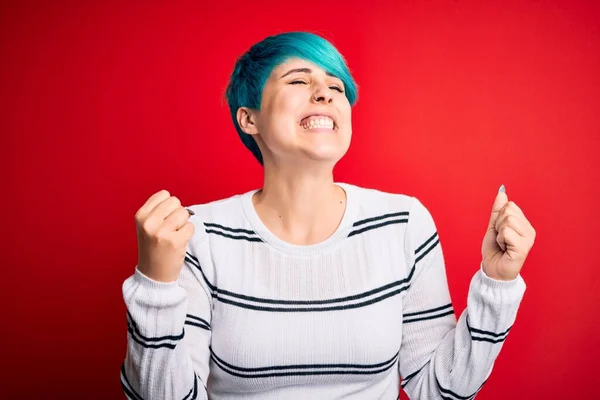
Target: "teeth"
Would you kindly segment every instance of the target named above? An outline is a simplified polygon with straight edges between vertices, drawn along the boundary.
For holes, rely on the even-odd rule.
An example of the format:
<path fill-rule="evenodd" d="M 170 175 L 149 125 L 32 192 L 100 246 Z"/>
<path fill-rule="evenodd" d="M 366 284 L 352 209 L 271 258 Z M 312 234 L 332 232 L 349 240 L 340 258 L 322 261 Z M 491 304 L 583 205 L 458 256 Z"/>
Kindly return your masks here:
<path fill-rule="evenodd" d="M 333 120 L 327 117 L 310 117 L 306 120 L 299 124 L 305 129 L 323 128 L 330 129 L 334 129 L 334 124 Z"/>

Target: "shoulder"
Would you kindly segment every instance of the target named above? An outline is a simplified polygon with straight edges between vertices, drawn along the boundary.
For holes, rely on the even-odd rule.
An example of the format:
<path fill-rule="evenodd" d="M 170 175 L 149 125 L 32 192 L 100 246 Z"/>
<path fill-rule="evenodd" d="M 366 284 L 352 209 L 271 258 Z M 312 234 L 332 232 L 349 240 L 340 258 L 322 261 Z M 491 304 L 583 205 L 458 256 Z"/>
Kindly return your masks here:
<path fill-rule="evenodd" d="M 428 232 L 435 229 L 435 223 L 429 210 L 418 197 L 404 193 L 394 193 L 371 188 L 360 187 L 353 185 L 343 185 L 354 192 L 355 196 L 360 204 L 361 209 L 360 214 L 362 218 L 382 218 L 398 216 L 405 218 L 410 230 Z"/>
<path fill-rule="evenodd" d="M 218 225 L 235 228 L 242 228 L 247 224 L 242 204 L 244 197 L 250 195 L 251 192 L 241 194 L 237 194 L 229 197 L 187 207 L 196 213 L 190 219 L 190 221 L 203 230 L 207 227 Z"/>
<path fill-rule="evenodd" d="M 343 188 L 347 188 L 353 191 L 355 196 L 360 204 L 362 210 L 364 215 L 375 214 L 382 214 L 402 212 L 408 217 L 413 210 L 419 213 L 426 207 L 417 198 L 409 194 L 384 191 L 378 189 L 362 187 L 354 185 L 344 184 Z"/>
<path fill-rule="evenodd" d="M 215 249 L 215 242 L 210 239 L 216 235 L 220 237 L 233 237 L 254 235 L 245 216 L 242 205 L 244 196 L 249 196 L 251 192 L 243 193 L 205 203 L 196 204 L 186 207 L 196 213 L 188 219 L 195 227 L 194 234 L 188 243 L 187 256 L 194 271 L 199 278 L 207 282 L 209 287 L 214 284 L 216 279 L 213 262 L 213 253 Z M 217 250 L 222 247 L 217 246 Z"/>

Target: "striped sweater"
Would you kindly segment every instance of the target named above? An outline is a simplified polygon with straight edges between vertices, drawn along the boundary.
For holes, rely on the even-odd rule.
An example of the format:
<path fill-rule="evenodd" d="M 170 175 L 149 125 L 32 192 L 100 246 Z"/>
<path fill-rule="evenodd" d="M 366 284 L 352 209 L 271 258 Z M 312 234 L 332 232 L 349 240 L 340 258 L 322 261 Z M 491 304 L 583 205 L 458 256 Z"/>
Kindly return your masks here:
<path fill-rule="evenodd" d="M 137 270 L 122 284 L 127 313 L 127 353 L 121 369 L 121 385 L 129 399 L 328 399 L 397 399 L 401 385 L 411 399 L 472 399 L 483 386 L 513 324 L 526 287 L 521 275 L 512 281 L 498 281 L 486 276 L 480 264 L 470 283 L 467 306 L 457 320 L 449 293 L 442 249 L 433 217 L 417 198 L 338 183 L 347 193 L 346 211 L 338 228 L 327 240 L 311 246 L 293 245 L 279 239 L 263 225 L 252 204 L 253 191 L 210 203 L 191 206 L 196 230 L 188 245 L 184 264 L 177 283 L 155 282 Z"/>

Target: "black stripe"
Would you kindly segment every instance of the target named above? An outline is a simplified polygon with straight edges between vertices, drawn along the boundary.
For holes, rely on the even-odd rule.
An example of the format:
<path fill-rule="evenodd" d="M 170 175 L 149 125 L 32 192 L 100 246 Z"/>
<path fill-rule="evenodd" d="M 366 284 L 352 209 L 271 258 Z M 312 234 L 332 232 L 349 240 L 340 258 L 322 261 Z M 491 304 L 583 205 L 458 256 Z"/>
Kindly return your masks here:
<path fill-rule="evenodd" d="M 217 293 L 243 300 L 251 301 L 260 303 L 286 305 L 314 305 L 331 304 L 345 302 L 353 300 L 356 300 L 376 294 L 392 288 L 396 286 L 400 286 L 407 281 L 403 279 L 385 285 L 359 294 L 337 298 L 322 300 L 279 300 L 260 298 L 257 297 L 239 294 L 225 290 L 220 289 L 216 289 Z"/>
<path fill-rule="evenodd" d="M 185 321 L 185 325 L 188 325 L 197 327 L 210 331 L 210 327 L 206 325 L 199 323 L 192 322 L 188 321 Z"/>
<path fill-rule="evenodd" d="M 188 393 L 183 399 L 184 400 L 192 400 L 196 399 L 198 390 L 197 380 L 197 376 L 194 372 L 194 381 L 193 386 Z"/>
<path fill-rule="evenodd" d="M 510 329 L 511 330 L 512 326 L 510 327 L 505 331 L 500 333 L 496 333 L 489 331 L 482 330 L 474 328 L 471 327 L 469 323 L 469 318 L 467 315 L 466 323 L 468 328 L 470 332 L 474 333 L 483 334 L 495 337 L 500 337 L 504 336 L 509 333 Z"/>
<path fill-rule="evenodd" d="M 126 375 L 125 362 L 123 362 L 121 369 L 121 374 L 125 381 L 124 383 L 121 379 L 121 384 L 123 389 L 128 396 L 134 400 L 143 400 L 143 398 L 136 392 L 135 391 L 133 387 L 129 381 Z M 127 385 L 124 384 L 126 383 Z"/>
<path fill-rule="evenodd" d="M 442 398 L 451 400 L 455 400 L 457 399 L 446 397 L 448 396 L 444 396 L 444 394 L 448 394 L 453 396 L 458 399 L 463 400 L 469 400 L 476 396 L 476 395 L 487 381 L 487 378 L 472 395 L 466 396 L 461 396 L 455 393 L 448 389 L 444 388 L 440 385 L 439 381 L 436 375 L 436 380 L 438 388 L 442 394 Z"/>
<path fill-rule="evenodd" d="M 243 300 L 269 304 L 302 305 L 314 305 L 338 303 L 355 300 L 369 296 L 408 282 L 411 278 L 414 272 L 414 265 L 409 275 L 406 279 L 399 280 L 371 290 L 359 294 L 338 298 L 323 300 L 279 300 L 260 298 L 252 296 L 244 295 L 221 289 L 219 289 L 208 281 L 196 258 L 189 253 L 187 255 L 186 260 L 190 262 L 193 266 L 199 269 L 206 283 L 213 292 L 213 297 L 221 299 L 218 295 L 224 295 Z"/>
<path fill-rule="evenodd" d="M 418 262 L 426 256 L 432 250 L 439 244 L 439 239 L 438 239 L 424 252 L 416 258 L 415 262 Z"/>
<path fill-rule="evenodd" d="M 381 301 L 398 294 L 408 289 L 411 286 L 409 285 L 373 299 L 360 303 L 346 305 L 326 307 L 318 308 L 320 307 L 312 308 L 294 308 L 272 307 L 256 306 L 248 304 L 236 302 L 228 299 L 216 297 L 218 300 L 224 303 L 240 307 L 259 311 L 280 312 L 318 312 L 331 311 L 344 310 L 364 307 Z"/>
<path fill-rule="evenodd" d="M 218 288 L 214 285 L 208 280 L 201 267 L 198 259 L 190 253 L 186 252 L 185 262 L 186 260 L 200 271 L 205 282 L 211 291 L 214 291 Z"/>
<path fill-rule="evenodd" d="M 176 346 L 176 344 L 169 343 L 149 344 L 139 339 L 135 334 L 131 326 L 128 327 L 128 332 L 130 333 L 133 340 L 140 345 L 145 348 L 153 348 L 151 349 L 165 348 L 174 349 Z"/>
<path fill-rule="evenodd" d="M 206 222 L 204 223 L 205 227 L 214 228 L 218 228 L 229 232 L 236 233 L 245 233 L 249 235 L 256 235 L 255 231 L 238 228 L 231 228 L 220 225 L 215 223 L 210 223 Z"/>
<path fill-rule="evenodd" d="M 220 359 L 216 358 L 216 354 L 212 353 L 211 358 L 216 365 L 224 371 L 234 376 L 244 378 L 265 378 L 272 377 L 295 376 L 307 376 L 330 375 L 374 375 L 386 371 L 395 365 L 397 358 L 392 359 L 390 364 L 379 369 L 370 371 L 366 370 L 325 370 L 315 371 L 277 372 L 258 374 L 251 374 L 236 372 L 232 370 Z M 293 369 L 293 366 L 289 367 Z"/>
<path fill-rule="evenodd" d="M 443 310 L 447 308 L 451 308 L 452 306 L 452 304 L 450 303 L 443 306 L 438 307 L 422 311 L 418 312 L 408 313 L 403 314 L 404 318 L 405 317 L 420 315 L 430 313 Z"/>
<path fill-rule="evenodd" d="M 121 380 L 121 384 L 123 389 L 127 396 L 133 400 L 143 400 L 143 398 L 137 393 L 134 390 L 126 375 L 125 368 L 125 363 L 122 363 L 121 374 L 125 381 Z M 194 386 L 182 400 L 194 400 L 197 398 L 198 390 L 197 376 L 194 372 Z M 189 398 L 191 394 L 192 398 Z"/>
<path fill-rule="evenodd" d="M 505 341 L 506 337 L 504 338 L 499 339 L 495 339 L 479 337 L 473 337 L 472 335 L 471 339 L 474 341 L 483 341 L 493 343 L 493 344 L 498 343 Z"/>
<path fill-rule="evenodd" d="M 139 338 L 147 342 L 157 342 L 167 340 L 171 340 L 176 341 L 181 340 L 184 336 L 184 332 L 182 329 L 182 333 L 178 335 L 170 335 L 159 337 L 144 337 L 139 330 L 137 325 L 133 319 L 129 311 L 127 309 L 127 315 L 129 319 L 128 321 Z"/>
<path fill-rule="evenodd" d="M 265 378 L 272 377 L 295 376 L 308 376 L 331 375 L 375 375 L 390 369 L 395 364 L 391 364 L 388 366 L 378 370 L 368 371 L 347 370 L 331 371 L 317 371 L 287 372 L 281 372 L 261 374 L 256 375 L 250 374 L 249 375 L 237 373 L 227 369 L 214 360 L 214 357 L 211 356 L 216 365 L 224 371 L 234 376 L 244 378 Z"/>
<path fill-rule="evenodd" d="M 194 381 L 194 387 L 192 387 L 188 393 L 183 399 L 184 400 L 190 400 L 189 398 L 192 394 L 194 392 L 194 388 L 196 385 L 196 381 Z"/>
<path fill-rule="evenodd" d="M 421 251 L 422 249 L 428 245 L 428 243 L 435 239 L 438 234 L 437 231 L 435 233 L 420 246 L 415 250 L 415 255 Z"/>
<path fill-rule="evenodd" d="M 209 281 L 203 271 L 197 258 L 187 251 L 185 260 L 194 266 L 200 271 L 205 282 L 211 290 L 213 298 L 227 304 L 260 311 L 293 312 L 331 311 L 363 307 L 369 305 L 406 290 L 410 287 L 410 282 L 416 270 L 416 264 L 420 259 L 416 260 L 409 274 L 406 278 L 359 294 L 338 298 L 323 300 L 283 300 L 267 299 L 244 295 L 221 289 L 219 289 Z M 361 303 L 343 306 L 339 306 L 322 308 L 300 308 L 266 307 L 251 305 L 234 301 L 220 296 L 222 295 L 227 296 L 242 300 L 266 304 L 289 305 L 315 305 L 332 304 L 361 299 L 384 291 L 394 287 L 400 287 L 400 289 L 378 298 Z M 424 256 L 434 248 L 440 242 L 436 240 L 422 256 Z M 407 284 L 406 288 L 401 286 Z"/>
<path fill-rule="evenodd" d="M 441 394 L 441 398 L 444 400 L 456 400 L 456 398 L 447 396 L 443 394 Z"/>
<path fill-rule="evenodd" d="M 224 237 L 235 240 L 243 240 L 251 242 L 262 242 L 262 239 L 258 237 L 237 236 L 230 235 L 222 232 L 208 229 L 205 229 L 206 233 L 211 233 Z"/>
<path fill-rule="evenodd" d="M 417 318 L 415 318 L 407 320 L 403 320 L 403 323 L 409 323 L 434 319 L 435 319 L 454 314 L 454 310 L 450 310 L 439 314 L 433 315 Z"/>
<path fill-rule="evenodd" d="M 418 370 L 412 373 L 407 376 L 402 380 L 401 387 L 405 388 L 404 387 L 407 383 L 408 385 L 408 381 L 417 375 L 424 367 L 424 366 Z"/>
<path fill-rule="evenodd" d="M 379 224 L 367 226 L 350 232 L 347 237 L 351 237 L 355 235 L 360 234 L 364 232 L 382 227 L 393 224 L 405 223 L 408 222 L 408 219 L 403 219 L 399 220 L 391 220 L 383 222 Z"/>
<path fill-rule="evenodd" d="M 497 334 L 492 332 L 486 331 L 481 330 L 473 328 L 469 328 L 471 332 L 480 334 L 484 334 L 496 337 L 501 337 L 507 334 L 509 334 L 508 333 L 512 327 L 510 328 L 508 328 L 505 332 L 499 333 Z"/>
<path fill-rule="evenodd" d="M 121 382 L 122 388 L 125 393 L 126 394 L 128 399 L 135 400 L 142 400 L 136 397 L 135 397 L 134 393 L 127 388 L 123 382 L 122 380 Z"/>
<path fill-rule="evenodd" d="M 198 390 L 198 385 L 197 376 L 195 372 L 194 373 L 194 390 L 192 398 L 189 400 L 195 400 L 197 397 L 199 391 Z"/>
<path fill-rule="evenodd" d="M 512 327 L 513 326 L 509 327 L 506 331 L 500 333 L 496 333 L 488 331 L 472 328 L 469 323 L 469 317 L 467 314 L 466 324 L 470 334 L 473 341 L 479 341 L 488 342 L 493 344 L 502 342 L 506 339 L 508 334 Z M 498 339 L 496 339 L 485 337 L 473 336 L 476 335 L 482 335 L 480 334 L 492 336 Z"/>
<path fill-rule="evenodd" d="M 207 321 L 201 318 L 190 314 L 186 314 L 186 318 L 197 321 L 204 324 L 208 326 L 210 326 L 210 323 Z"/>
<path fill-rule="evenodd" d="M 394 363 L 399 354 L 399 351 L 391 358 L 383 362 L 372 364 L 306 364 L 284 365 L 280 365 L 265 367 L 256 367 L 252 368 L 246 367 L 238 367 L 226 362 L 217 355 L 211 347 L 209 347 L 212 356 L 214 356 L 218 362 L 229 368 L 242 372 L 258 372 L 282 370 L 297 369 L 322 369 L 343 368 L 366 369 L 370 369 L 382 367 L 390 363 Z"/>
<path fill-rule="evenodd" d="M 359 226 L 370 222 L 379 220 L 391 217 L 404 216 L 408 216 L 409 212 L 405 211 L 405 212 L 390 213 L 379 216 L 364 219 L 353 223 L 353 227 Z"/>

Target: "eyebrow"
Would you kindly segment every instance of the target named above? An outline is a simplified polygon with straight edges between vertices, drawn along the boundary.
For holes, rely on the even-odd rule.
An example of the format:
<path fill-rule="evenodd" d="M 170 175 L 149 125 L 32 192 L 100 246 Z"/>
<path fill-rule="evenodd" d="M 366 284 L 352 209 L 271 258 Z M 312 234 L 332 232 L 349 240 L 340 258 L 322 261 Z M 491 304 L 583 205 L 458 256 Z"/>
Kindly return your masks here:
<path fill-rule="evenodd" d="M 296 68 L 288 71 L 279 78 L 284 78 L 284 77 L 293 73 L 312 73 L 312 70 L 309 68 Z M 338 77 L 329 72 L 326 72 L 326 75 L 340 79 Z"/>

